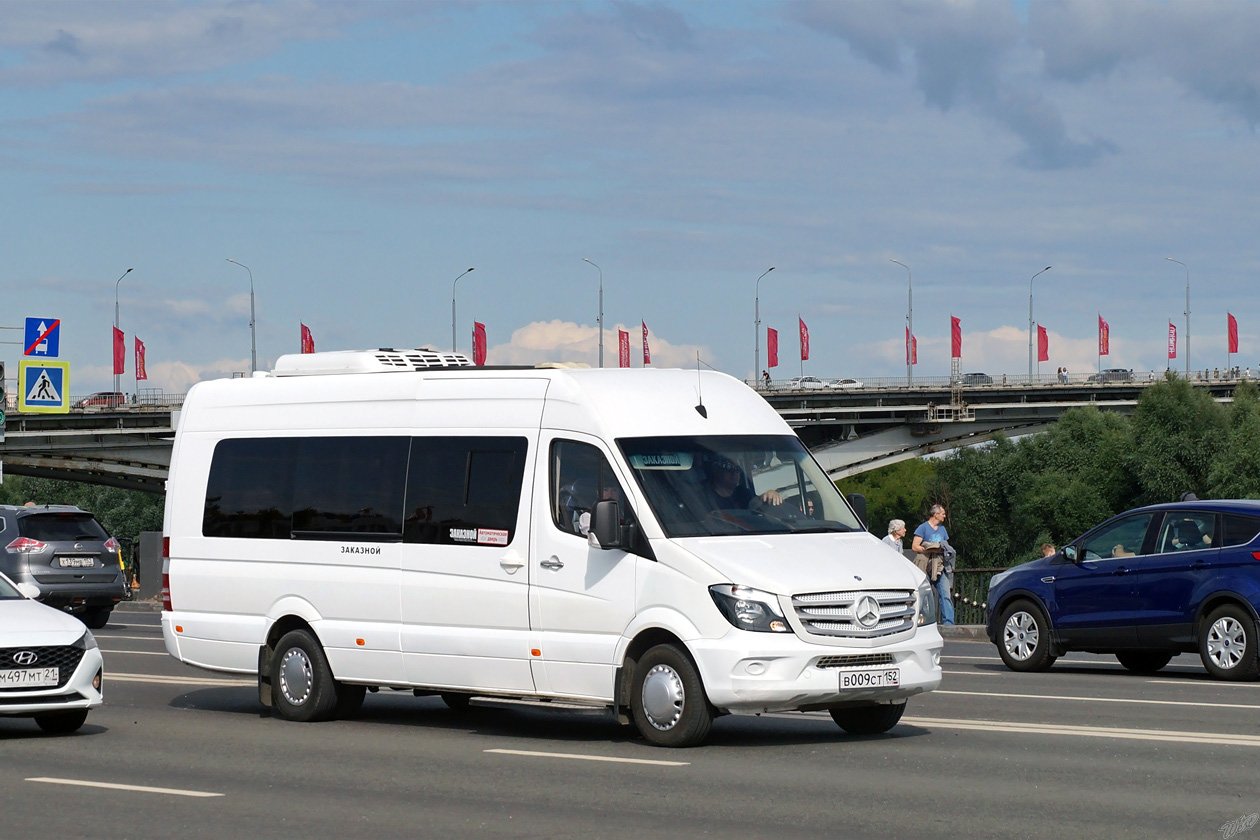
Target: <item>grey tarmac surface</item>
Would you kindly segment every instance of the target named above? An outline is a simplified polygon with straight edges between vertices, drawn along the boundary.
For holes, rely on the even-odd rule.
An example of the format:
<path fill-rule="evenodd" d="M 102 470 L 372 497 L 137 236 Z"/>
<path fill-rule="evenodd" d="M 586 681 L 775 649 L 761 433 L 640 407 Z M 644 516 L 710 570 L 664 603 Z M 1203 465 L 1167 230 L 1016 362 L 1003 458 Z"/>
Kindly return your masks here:
<path fill-rule="evenodd" d="M 843 734 L 824 714 L 721 717 L 707 746 L 676 751 L 651 748 L 606 714 L 520 707 L 479 708 L 460 716 L 435 699 L 388 691 L 369 696 L 359 719 L 321 724 L 291 724 L 264 714 L 251 679 L 186 667 L 165 655 L 156 613 L 119 612 L 98 635 L 106 660 L 106 703 L 75 736 L 47 737 L 29 720 L 0 718 L 0 837 L 545 837 L 551 838 L 768 837 L 1213 838 L 1223 824 L 1260 811 L 1260 682 L 1229 684 L 1210 681 L 1195 657 L 1182 655 L 1157 676 L 1129 675 L 1111 657 L 1071 656 L 1044 674 L 1011 674 L 987 642 L 947 641 L 943 690 L 911 699 L 905 718 L 889 735 L 857 739 Z"/>

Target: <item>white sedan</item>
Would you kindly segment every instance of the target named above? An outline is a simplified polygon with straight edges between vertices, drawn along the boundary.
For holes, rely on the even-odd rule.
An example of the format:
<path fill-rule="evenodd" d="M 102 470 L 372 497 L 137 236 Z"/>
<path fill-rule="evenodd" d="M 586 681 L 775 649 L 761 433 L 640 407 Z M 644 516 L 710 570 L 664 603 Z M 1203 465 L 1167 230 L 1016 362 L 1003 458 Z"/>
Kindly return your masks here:
<path fill-rule="evenodd" d="M 788 384 L 788 388 L 794 390 L 808 390 L 823 389 L 827 387 L 827 384 L 817 377 L 809 376 L 800 376 L 790 380 Z"/>
<path fill-rule="evenodd" d="M 853 378 L 843 378 L 832 380 L 828 383 L 829 387 L 839 389 L 859 389 L 864 387 L 863 382 Z"/>
<path fill-rule="evenodd" d="M 71 733 L 82 726 L 90 710 L 102 704 L 103 659 L 95 638 L 79 619 L 33 600 L 31 596 L 38 593 L 32 584 L 16 584 L 0 573 L 0 716 L 33 717 L 39 728 L 52 733 Z"/>

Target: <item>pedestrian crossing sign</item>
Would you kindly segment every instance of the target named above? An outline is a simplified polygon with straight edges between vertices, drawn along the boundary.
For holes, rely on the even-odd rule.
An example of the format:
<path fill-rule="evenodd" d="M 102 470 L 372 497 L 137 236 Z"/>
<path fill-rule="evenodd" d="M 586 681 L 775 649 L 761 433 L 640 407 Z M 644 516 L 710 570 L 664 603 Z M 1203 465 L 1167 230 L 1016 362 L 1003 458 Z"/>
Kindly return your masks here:
<path fill-rule="evenodd" d="M 18 394 L 18 409 L 20 413 L 69 413 L 69 393 L 68 389 L 69 369 L 69 362 L 40 361 L 23 359 L 19 363 Z"/>

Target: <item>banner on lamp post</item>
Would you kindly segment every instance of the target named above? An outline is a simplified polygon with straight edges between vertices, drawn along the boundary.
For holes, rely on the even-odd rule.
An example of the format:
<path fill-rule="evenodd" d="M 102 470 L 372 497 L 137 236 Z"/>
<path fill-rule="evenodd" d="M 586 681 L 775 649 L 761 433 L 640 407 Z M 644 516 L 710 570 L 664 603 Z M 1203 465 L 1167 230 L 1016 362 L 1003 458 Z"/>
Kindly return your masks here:
<path fill-rule="evenodd" d="M 123 332 L 117 328 L 113 328 L 113 375 L 119 375 L 125 372 L 125 337 Z"/>
<path fill-rule="evenodd" d="M 1234 354 L 1239 352 L 1238 326 L 1236 318 L 1231 314 L 1227 312 L 1228 344 L 1228 353 Z"/>
<path fill-rule="evenodd" d="M 137 381 L 142 380 L 147 380 L 147 373 L 145 363 L 145 345 L 137 336 L 134 341 L 135 357 L 135 378 Z"/>
<path fill-rule="evenodd" d="M 961 358 L 962 350 L 962 339 L 961 322 L 959 318 L 951 316 L 951 358 Z"/>
<path fill-rule="evenodd" d="M 1109 355 L 1109 323 L 1099 315 L 1098 318 L 1098 355 Z"/>
<path fill-rule="evenodd" d="M 628 331 L 618 329 L 619 345 L 619 367 L 628 369 L 631 365 L 630 360 L 630 348 L 629 335 Z"/>
<path fill-rule="evenodd" d="M 809 336 L 808 329 L 803 320 L 798 316 L 800 339 L 801 362 L 809 359 Z"/>
<path fill-rule="evenodd" d="M 1049 361 L 1048 338 L 1048 334 L 1047 330 L 1044 326 L 1037 324 L 1037 341 L 1038 345 L 1037 354 L 1037 362 Z"/>
<path fill-rule="evenodd" d="M 487 348 L 486 329 L 484 324 L 474 321 L 474 326 L 472 339 L 473 347 L 474 365 L 479 366 L 485 366 Z"/>
<path fill-rule="evenodd" d="M 778 331 L 772 328 L 767 328 L 767 368 L 773 368 L 778 366 Z"/>
<path fill-rule="evenodd" d="M 644 368 L 650 366 L 651 362 L 649 344 L 649 331 L 646 325 L 645 321 L 641 321 L 642 337 L 643 363 Z"/>
<path fill-rule="evenodd" d="M 311 330 L 304 324 L 300 323 L 300 354 L 310 354 L 315 352 L 315 344 Z"/>
<path fill-rule="evenodd" d="M 1168 325 L 1168 352 L 1167 359 L 1172 360 L 1177 358 L 1177 327 L 1170 321 Z"/>

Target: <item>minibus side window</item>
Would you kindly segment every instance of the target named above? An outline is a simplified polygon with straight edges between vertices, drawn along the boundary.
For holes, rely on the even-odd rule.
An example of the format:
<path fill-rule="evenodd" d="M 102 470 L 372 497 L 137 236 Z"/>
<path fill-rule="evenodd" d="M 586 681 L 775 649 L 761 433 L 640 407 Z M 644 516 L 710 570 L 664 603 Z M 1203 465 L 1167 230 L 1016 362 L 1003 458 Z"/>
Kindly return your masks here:
<path fill-rule="evenodd" d="M 612 499 L 619 502 L 622 524 L 628 524 L 632 515 L 626 496 L 604 456 L 598 448 L 588 444 L 565 440 L 555 440 L 551 446 L 550 495 L 553 522 L 562 531 L 585 537 L 589 529 L 589 514 L 597 500 Z"/>
<path fill-rule="evenodd" d="M 410 438 L 405 437 L 320 437 L 296 439 L 293 515 L 293 536 L 309 539 L 339 539 L 354 535 L 377 535 L 398 537 L 402 531 L 403 494 Z"/>
<path fill-rule="evenodd" d="M 475 545 L 507 545 L 513 539 L 519 506 L 528 441 L 522 437 L 419 437 L 412 439 L 410 462 L 407 475 L 403 541 L 410 544 Z"/>
<path fill-rule="evenodd" d="M 289 539 L 292 516 L 292 479 L 295 440 L 290 438 L 250 438 L 219 441 L 215 448 L 208 482 L 202 529 L 203 536 L 266 539 Z"/>

